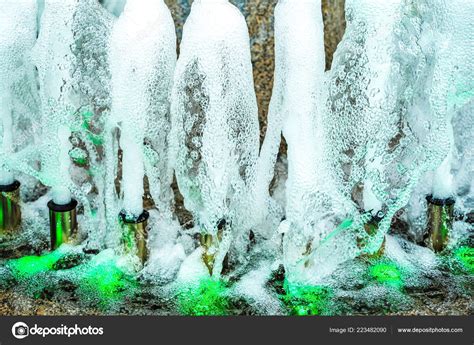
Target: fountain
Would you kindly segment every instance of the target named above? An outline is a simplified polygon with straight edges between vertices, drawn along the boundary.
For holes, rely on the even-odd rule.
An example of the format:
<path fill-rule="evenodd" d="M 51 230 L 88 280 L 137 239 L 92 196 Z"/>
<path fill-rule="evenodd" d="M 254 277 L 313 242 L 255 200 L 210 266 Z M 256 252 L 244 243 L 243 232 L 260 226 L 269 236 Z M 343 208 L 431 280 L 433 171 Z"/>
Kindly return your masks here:
<path fill-rule="evenodd" d="M 175 169 L 179 187 L 184 196 L 185 205 L 193 214 L 201 232 L 203 259 L 211 274 L 220 276 L 222 264 L 233 240 L 239 236 L 238 232 L 247 232 L 252 224 L 251 213 L 258 149 L 258 136 L 257 106 L 253 85 L 247 26 L 243 17 L 236 8 L 226 0 L 199 0 L 194 2 L 189 16 L 184 27 L 179 59 L 177 64 L 172 95 L 172 106 L 173 126 L 172 133 Z M 213 20 L 209 22 L 208 15 L 212 15 Z"/>
<path fill-rule="evenodd" d="M 55 249 L 65 242 L 75 241 L 78 229 L 76 208 L 78 204 L 72 197 L 71 191 L 75 188 L 70 175 L 70 169 L 71 161 L 69 155 L 72 146 L 69 139 L 71 135 L 70 125 L 76 105 L 72 97 L 72 73 L 74 58 L 71 48 L 74 41 L 73 26 L 73 19 L 79 2 L 75 1 L 62 3 L 55 1 L 46 1 L 40 24 L 41 29 L 35 46 L 32 52 L 35 64 L 38 70 L 39 90 L 41 102 L 42 124 L 42 133 L 41 166 L 40 178 L 44 184 L 51 186 L 51 199 L 48 204 L 50 218 L 51 248 Z"/>
<path fill-rule="evenodd" d="M 344 207 L 337 194 L 331 191 L 333 177 L 324 155 L 325 147 L 322 130 L 322 118 L 325 106 L 324 72 L 325 64 L 322 13 L 320 1 L 298 2 L 286 0 L 279 2 L 275 10 L 275 38 L 276 60 L 275 81 L 269 114 L 269 122 L 265 140 L 262 149 L 262 159 L 270 159 L 274 165 L 280 142 L 280 135 L 282 131 L 288 145 L 288 179 L 286 183 L 286 219 L 280 226 L 280 232 L 284 233 L 284 260 L 287 277 L 290 281 L 306 282 L 319 278 L 315 270 L 317 266 L 312 255 L 320 244 L 322 239 L 340 222 L 344 219 Z M 270 182 L 272 174 L 265 179 Z"/>
<path fill-rule="evenodd" d="M 17 150 L 18 141 L 15 136 L 17 132 L 14 127 L 16 118 L 21 114 L 14 113 L 14 105 L 18 96 L 17 92 L 19 85 L 31 72 L 28 55 L 35 42 L 36 34 L 36 1 L 25 1 L 17 5 L 10 2 L 3 6 L 0 28 L 2 32 L 0 40 L 0 116 L 3 133 L 1 143 L 1 151 L 3 155 L 10 155 Z M 5 160 L 2 158 L 0 168 L 0 232 L 15 232 L 20 227 L 21 219 L 20 194 L 20 182 L 15 179 L 14 172 L 5 166 Z"/>
<path fill-rule="evenodd" d="M 0 291 L 73 305 L 87 311 L 201 315 L 256 314 L 329 315 L 360 312 L 380 313 L 406 311 L 420 299 L 419 292 L 439 290 L 441 294 L 469 301 L 469 282 L 472 277 L 472 239 L 474 216 L 474 163 L 472 139 L 474 126 L 474 28 L 470 16 L 474 8 L 461 0 L 345 0 L 346 31 L 335 52 L 330 70 L 326 68 L 324 5 L 321 0 L 278 0 L 274 15 L 274 31 L 255 38 L 246 22 L 247 1 L 193 0 L 188 17 L 186 4 L 179 12 L 172 0 L 22 0 L 3 3 L 0 27 Z M 274 80 L 264 139 L 260 148 L 257 97 L 262 91 L 252 72 L 257 66 L 255 50 L 275 38 Z M 187 18 L 181 35 L 179 24 Z"/>
<path fill-rule="evenodd" d="M 408 215 L 411 231 L 419 241 L 424 240 L 425 244 L 437 251 L 443 251 L 449 243 L 449 233 L 454 225 L 455 218 L 464 213 L 469 214 L 472 178 L 467 171 L 469 164 L 472 147 L 466 139 L 472 134 L 472 128 L 467 124 L 472 115 L 472 73 L 470 68 L 473 62 L 469 55 L 474 45 L 469 33 L 473 30 L 457 2 L 448 3 L 443 1 L 427 8 L 428 4 L 420 5 L 424 21 L 430 24 L 431 30 L 425 30 L 423 42 L 438 38 L 430 47 L 436 51 L 433 55 L 433 80 L 437 81 L 428 87 L 426 98 L 430 105 L 426 105 L 436 122 L 436 128 L 439 128 L 439 135 L 431 140 L 438 150 L 430 170 L 422 176 L 409 202 Z M 453 203 L 457 203 L 455 213 Z M 458 222 L 457 226 L 463 224 Z"/>
<path fill-rule="evenodd" d="M 403 136 L 403 114 L 398 99 L 400 90 L 392 81 L 398 77 L 397 62 L 394 52 L 397 44 L 397 32 L 403 21 L 404 1 L 390 1 L 382 3 L 370 0 L 361 2 L 347 1 L 346 6 L 346 15 L 348 26 L 342 42 L 336 51 L 328 82 L 329 94 L 325 123 L 328 139 L 331 143 L 329 152 L 331 163 L 337 177 L 337 185 L 343 195 L 354 202 L 356 227 L 362 230 L 357 236 L 358 248 L 365 254 L 379 253 L 383 249 L 384 233 L 390 225 L 392 214 L 391 205 L 397 202 L 388 187 L 393 188 L 398 185 L 396 180 L 390 181 L 395 175 L 393 170 L 404 143 L 399 141 Z"/>
<path fill-rule="evenodd" d="M 430 244 L 436 252 L 445 249 L 448 244 L 449 233 L 452 229 L 454 214 L 455 192 L 454 177 L 452 171 L 454 163 L 454 155 L 456 151 L 454 128 L 455 122 L 459 122 L 464 113 L 466 114 L 462 121 L 469 117 L 468 103 L 473 99 L 472 92 L 472 70 L 474 59 L 470 56 L 474 48 L 474 42 L 471 36 L 474 27 L 459 6 L 460 2 L 440 2 L 433 10 L 438 17 L 437 28 L 440 35 L 447 34 L 448 40 L 440 44 L 439 51 L 434 69 L 437 82 L 431 91 L 432 95 L 431 102 L 434 111 L 445 117 L 445 134 L 443 138 L 446 142 L 447 153 L 442 163 L 434 172 L 431 194 L 427 197 L 428 205 L 428 233 L 430 237 Z M 458 150 L 468 152 L 469 145 L 465 142 L 458 146 Z M 469 134 L 469 127 L 464 130 Z M 458 132 L 458 136 L 463 135 Z"/>
<path fill-rule="evenodd" d="M 163 1 L 148 1 L 128 0 L 123 12 L 115 24 L 110 39 L 111 97 L 112 101 L 111 120 L 120 125 L 120 146 L 122 150 L 122 172 L 123 210 L 120 214 L 126 240 L 133 242 L 126 245 L 133 248 L 137 245 L 139 258 L 144 263 L 148 256 L 146 247 L 148 212 L 143 209 L 143 198 L 144 192 L 143 181 L 145 173 L 144 152 L 144 141 L 148 126 L 152 126 L 155 136 L 152 140 L 164 145 L 166 141 L 159 142 L 159 136 L 166 138 L 168 124 L 165 117 L 168 107 L 168 98 L 176 56 L 174 25 L 169 11 Z M 170 183 L 168 176 L 159 176 L 166 182 Z M 133 89 L 133 100 L 128 96 Z M 152 180 L 156 185 L 161 181 Z M 166 159 L 165 154 L 158 159 Z M 159 163 L 166 166 L 166 162 Z"/>

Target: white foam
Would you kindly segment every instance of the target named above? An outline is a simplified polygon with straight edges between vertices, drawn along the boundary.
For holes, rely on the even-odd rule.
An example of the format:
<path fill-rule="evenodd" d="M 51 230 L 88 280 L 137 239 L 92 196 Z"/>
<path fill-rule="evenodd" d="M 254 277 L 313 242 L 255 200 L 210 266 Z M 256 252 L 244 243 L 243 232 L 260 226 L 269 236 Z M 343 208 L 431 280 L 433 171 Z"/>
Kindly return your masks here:
<path fill-rule="evenodd" d="M 227 231 L 246 231 L 252 222 L 255 213 L 253 192 L 255 188 L 256 163 L 259 149 L 259 128 L 256 98 L 253 83 L 248 30 L 244 18 L 238 9 L 225 0 L 212 1 L 204 0 L 193 1 L 191 12 L 184 26 L 179 58 L 176 69 L 172 94 L 172 125 L 171 143 L 173 150 L 172 158 L 180 190 L 184 197 L 186 208 L 191 211 L 202 230 L 215 235 L 217 231 L 217 224 L 224 218 L 227 222 Z"/>
<path fill-rule="evenodd" d="M 201 280 L 210 276 L 209 271 L 207 267 L 202 260 L 203 250 L 200 246 L 190 255 L 184 260 L 180 267 L 179 271 L 177 275 L 176 282 L 180 285 L 192 285 L 198 284 Z"/>
<path fill-rule="evenodd" d="M 277 315 L 282 313 L 281 303 L 276 296 L 268 291 L 267 282 L 269 281 L 272 271 L 272 264 L 269 262 L 263 262 L 258 268 L 247 273 L 239 280 L 233 288 L 233 293 L 238 296 L 244 298 L 250 302 L 259 313 L 270 315 Z"/>
<path fill-rule="evenodd" d="M 74 44 L 73 18 L 78 6 L 78 1 L 59 2 L 54 0 L 46 0 L 43 14 L 41 18 L 41 28 L 37 42 L 33 50 L 33 58 L 38 71 L 41 103 L 42 121 L 42 138 L 44 145 L 41 150 L 41 178 L 43 183 L 53 187 L 53 197 L 56 203 L 63 204 L 70 202 L 71 197 L 69 188 L 72 184 L 69 170 L 71 162 L 68 153 L 71 146 L 69 141 L 72 116 L 72 109 L 74 105 L 72 90 L 72 72 L 74 64 L 74 57 L 70 47 Z"/>
<path fill-rule="evenodd" d="M 18 71 L 25 68 L 28 55 L 35 42 L 36 36 L 36 1 L 32 0 L 24 1 L 9 1 L 2 3 L 0 18 L 0 122 L 1 126 L 0 137 L 0 152 L 9 156 L 14 152 L 15 141 L 13 112 L 14 100 L 14 95 L 12 95 L 12 88 L 14 83 L 18 81 Z M 0 185 L 8 185 L 14 182 L 14 173 L 2 167 L 6 162 L 0 163 Z"/>
<path fill-rule="evenodd" d="M 143 202 L 142 198 L 144 193 L 143 180 L 145 172 L 143 152 L 144 148 L 143 143 L 148 119 L 153 112 L 152 97 L 161 84 L 156 82 L 162 78 L 170 79 L 175 60 L 174 44 L 175 40 L 174 25 L 169 11 L 162 0 L 155 1 L 151 0 L 142 1 L 128 0 L 123 12 L 115 24 L 110 39 L 110 67 L 112 78 L 112 120 L 120 123 L 121 133 L 120 145 L 123 151 L 123 177 L 122 181 L 123 195 L 123 207 L 129 216 L 138 217 L 143 211 Z M 158 91 L 163 94 L 169 95 L 169 87 Z"/>

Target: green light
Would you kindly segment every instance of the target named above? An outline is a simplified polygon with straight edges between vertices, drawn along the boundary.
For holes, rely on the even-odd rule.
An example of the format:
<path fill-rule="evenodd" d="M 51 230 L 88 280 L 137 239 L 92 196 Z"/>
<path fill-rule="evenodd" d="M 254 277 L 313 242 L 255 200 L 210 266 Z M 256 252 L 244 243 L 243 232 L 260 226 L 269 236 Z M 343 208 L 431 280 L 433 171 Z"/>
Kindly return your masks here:
<path fill-rule="evenodd" d="M 395 264 L 391 263 L 381 262 L 383 263 L 378 263 L 370 267 L 369 271 L 370 277 L 376 281 L 381 284 L 386 285 L 400 289 L 403 287 L 403 282 L 400 270 Z"/>
<path fill-rule="evenodd" d="M 93 144 L 97 146 L 101 146 L 102 145 L 104 140 L 103 140 L 102 136 L 92 133 L 88 133 L 89 140 L 90 139 L 93 143 Z"/>
<path fill-rule="evenodd" d="M 87 133 L 89 140 L 90 140 L 97 146 L 101 146 L 103 143 L 103 137 L 100 135 L 91 132 L 91 127 L 90 122 L 95 114 L 91 111 L 85 111 L 82 113 L 83 119 L 82 127 L 89 133 Z"/>
<path fill-rule="evenodd" d="M 344 229 L 346 229 L 353 225 L 353 219 L 345 219 L 339 226 L 339 228 Z"/>
<path fill-rule="evenodd" d="M 284 288 L 286 295 L 279 296 L 288 308 L 289 308 L 291 315 L 306 316 L 327 314 L 329 307 L 329 303 L 332 296 L 332 291 L 329 287 L 316 285 L 314 286 L 308 285 L 290 284 L 286 279 L 284 283 Z"/>
<path fill-rule="evenodd" d="M 94 113 L 92 112 L 93 111 L 87 110 L 83 112 L 82 115 L 85 119 L 89 119 L 94 116 Z"/>
<path fill-rule="evenodd" d="M 108 298 L 113 297 L 120 290 L 123 285 L 122 279 L 124 275 L 122 271 L 116 267 L 112 265 L 101 265 L 91 269 L 87 274 L 83 282 L 84 285 L 89 285 L 89 287 L 94 287 L 94 289 L 100 293 L 102 297 Z"/>
<path fill-rule="evenodd" d="M 226 284 L 219 280 L 209 278 L 203 280 L 199 283 L 198 287 L 193 289 L 188 287 L 179 292 L 178 297 L 179 309 L 182 314 L 197 316 L 219 316 L 228 314 L 229 303 L 225 295 L 226 289 Z"/>
<path fill-rule="evenodd" d="M 338 235 L 338 234 L 351 228 L 354 222 L 353 219 L 349 218 L 342 221 L 335 230 L 331 231 L 321 242 L 320 245 L 322 245 L 327 242 L 332 238 Z"/>
<path fill-rule="evenodd" d="M 83 295 L 94 301 L 98 301 L 101 308 L 106 308 L 123 299 L 128 294 L 132 294 L 137 286 L 136 282 L 132 276 L 128 274 L 118 266 L 116 260 L 112 259 L 103 261 L 93 260 L 86 268 L 79 283 L 80 291 Z"/>
<path fill-rule="evenodd" d="M 6 194 L 3 195 L 5 196 L 4 200 L 6 204 L 6 213 L 2 206 L 5 204 L 1 203 L 0 204 L 0 229 L 4 229 L 7 225 L 8 226 L 8 215 L 12 216 L 12 201 L 8 195 Z M 6 222 L 7 224 L 5 224 L 5 212 L 7 216 L 6 218 L 7 220 Z"/>
<path fill-rule="evenodd" d="M 87 153 L 83 150 L 79 148 L 76 147 L 69 151 L 69 155 L 74 162 L 78 165 L 80 166 L 84 166 L 86 165 L 88 161 L 87 157 Z"/>
<path fill-rule="evenodd" d="M 58 248 L 63 242 L 63 231 L 62 226 L 61 217 L 57 217 L 56 220 L 56 239 L 54 248 Z"/>
<path fill-rule="evenodd" d="M 87 161 L 86 159 L 82 158 L 77 158 L 75 159 L 74 160 L 74 161 L 77 165 L 82 166 L 86 165 Z"/>
<path fill-rule="evenodd" d="M 470 274 L 474 274 L 474 248 L 466 246 L 462 246 L 458 248 L 454 251 L 454 256 Z"/>
<path fill-rule="evenodd" d="M 12 203 L 10 199 L 8 197 L 7 202 L 7 214 L 11 214 L 12 212 Z"/>
<path fill-rule="evenodd" d="M 90 111 L 84 111 L 82 114 L 84 120 L 83 121 L 83 125 L 82 123 L 83 128 L 88 130 L 90 127 L 89 122 L 94 115 L 94 113 Z"/>
<path fill-rule="evenodd" d="M 38 274 L 52 270 L 55 263 L 65 254 L 61 251 L 58 250 L 42 256 L 26 256 L 18 259 L 10 260 L 7 264 L 13 275 L 17 280 L 29 279 Z"/>
<path fill-rule="evenodd" d="M 0 207 L 0 229 L 3 229 L 5 227 L 4 220 L 4 214 L 3 207 Z"/>

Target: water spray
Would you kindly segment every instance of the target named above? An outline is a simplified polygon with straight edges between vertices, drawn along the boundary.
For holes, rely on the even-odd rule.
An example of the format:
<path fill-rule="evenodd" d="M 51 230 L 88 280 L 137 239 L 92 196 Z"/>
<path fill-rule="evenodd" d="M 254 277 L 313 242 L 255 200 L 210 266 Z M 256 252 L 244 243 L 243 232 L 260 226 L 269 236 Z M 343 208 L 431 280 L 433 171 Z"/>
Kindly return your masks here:
<path fill-rule="evenodd" d="M 0 185 L 0 233 L 11 233 L 16 232 L 19 228 L 21 224 L 20 192 L 20 182 L 16 181 L 8 185 Z"/>
<path fill-rule="evenodd" d="M 160 130 L 166 136 L 167 121 L 165 117 L 169 107 L 168 100 L 168 92 L 171 87 L 171 81 L 176 59 L 175 34 L 173 20 L 170 12 L 163 0 L 153 1 L 128 0 L 123 11 L 114 25 L 110 36 L 109 47 L 111 82 L 111 120 L 120 125 L 120 146 L 122 150 L 122 174 L 121 189 L 123 193 L 123 208 L 119 216 L 126 251 L 136 253 L 143 265 L 148 258 L 147 241 L 147 229 L 149 213 L 143 209 L 144 186 L 143 181 L 145 175 L 150 177 L 149 181 L 159 183 L 160 179 L 168 179 L 164 174 L 158 178 L 156 172 L 151 172 L 151 164 L 147 164 L 149 171 L 145 171 L 146 151 L 144 144 L 149 127 L 155 127 L 150 123 L 152 118 L 165 124 Z M 160 195 L 153 193 L 157 203 L 161 202 Z M 134 92 L 134 97 L 129 97 L 131 88 Z M 160 98 L 162 103 L 158 106 L 157 98 Z M 165 163 L 159 171 L 165 171 Z"/>
<path fill-rule="evenodd" d="M 252 203 L 248 203 L 248 197 L 255 195 L 255 187 L 259 140 L 258 110 L 253 82 L 248 30 L 245 20 L 237 8 L 227 0 L 213 1 L 193 1 L 191 11 L 184 25 L 179 57 L 176 67 L 172 92 L 171 114 L 172 122 L 170 138 L 171 153 L 177 182 L 186 204 L 186 209 L 191 212 L 198 224 L 205 225 L 200 236 L 202 261 L 214 277 L 219 276 L 228 250 L 235 230 L 246 232 L 254 226 L 261 212 L 251 212 Z M 209 21 L 209 13 L 213 14 L 213 20 Z M 227 216 L 226 221 L 220 219 Z"/>
<path fill-rule="evenodd" d="M 17 135 L 16 131 L 18 111 L 14 108 L 18 103 L 18 91 L 22 88 L 17 84 L 21 78 L 27 76 L 31 66 L 27 61 L 28 53 L 34 44 L 36 37 L 36 24 L 35 20 L 37 8 L 37 3 L 33 0 L 2 3 L 2 9 L 0 17 L 0 127 L 0 152 L 4 158 L 0 159 L 0 234 L 16 232 L 19 228 L 21 223 L 21 215 L 19 191 L 20 183 L 14 180 L 14 174 L 4 166 L 14 154 Z"/>

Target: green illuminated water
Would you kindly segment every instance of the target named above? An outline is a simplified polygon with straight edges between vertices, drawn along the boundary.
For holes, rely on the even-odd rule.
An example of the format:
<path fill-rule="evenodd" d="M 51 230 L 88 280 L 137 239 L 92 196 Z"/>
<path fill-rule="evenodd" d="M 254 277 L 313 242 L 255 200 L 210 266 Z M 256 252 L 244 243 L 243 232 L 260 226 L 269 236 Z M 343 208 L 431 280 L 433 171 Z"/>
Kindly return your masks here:
<path fill-rule="evenodd" d="M 48 254 L 40 256 L 26 256 L 18 259 L 10 260 L 7 264 L 7 266 L 11 271 L 14 277 L 18 280 L 30 279 L 31 278 L 38 274 L 52 270 L 54 265 L 65 253 L 59 249 Z"/>
<path fill-rule="evenodd" d="M 474 274 L 474 248 L 466 246 L 461 246 L 454 251 L 454 256 L 459 263 L 471 274 Z"/>
<path fill-rule="evenodd" d="M 70 151 L 69 150 L 69 155 L 74 162 L 78 165 L 81 166 L 85 166 L 87 163 L 87 153 L 81 149 L 76 147 Z"/>
<path fill-rule="evenodd" d="M 369 274 L 372 280 L 380 284 L 389 286 L 400 289 L 404 286 L 401 272 L 397 265 L 389 262 L 382 262 L 372 265 L 369 269 Z"/>
<path fill-rule="evenodd" d="M 336 229 L 328 234 L 321 242 L 321 246 L 322 245 L 327 242 L 332 238 L 334 237 L 343 231 L 345 231 L 351 228 L 354 222 L 354 220 L 352 219 L 344 219 L 346 220 L 342 221 Z"/>
<path fill-rule="evenodd" d="M 329 303 L 333 293 L 330 287 L 324 286 L 311 286 L 290 284 L 286 279 L 284 285 L 285 295 L 281 295 L 280 298 L 288 308 L 291 315 L 306 316 L 327 314 L 329 310 Z"/>
<path fill-rule="evenodd" d="M 138 286 L 138 284 L 133 274 L 123 266 L 119 264 L 118 259 L 110 251 L 105 251 L 95 257 L 85 265 L 77 268 L 76 273 L 78 277 L 77 281 L 79 287 L 78 291 L 80 296 L 85 300 L 104 309 L 106 309 L 120 302 L 125 298 L 134 294 Z"/>
<path fill-rule="evenodd" d="M 209 278 L 201 281 L 196 288 L 188 287 L 182 288 L 178 295 L 178 306 L 180 313 L 185 315 L 200 316 L 206 316 L 210 315 L 219 316 L 228 315 L 229 303 L 226 295 L 227 285 L 222 281 Z"/>
<path fill-rule="evenodd" d="M 97 146 L 101 146 L 104 142 L 103 137 L 102 135 L 96 134 L 92 132 L 92 129 L 90 124 L 92 119 L 94 115 L 94 113 L 90 111 L 84 111 L 82 114 L 83 120 L 82 124 L 82 128 L 84 129 L 87 134 L 88 139 L 95 145 Z"/>

